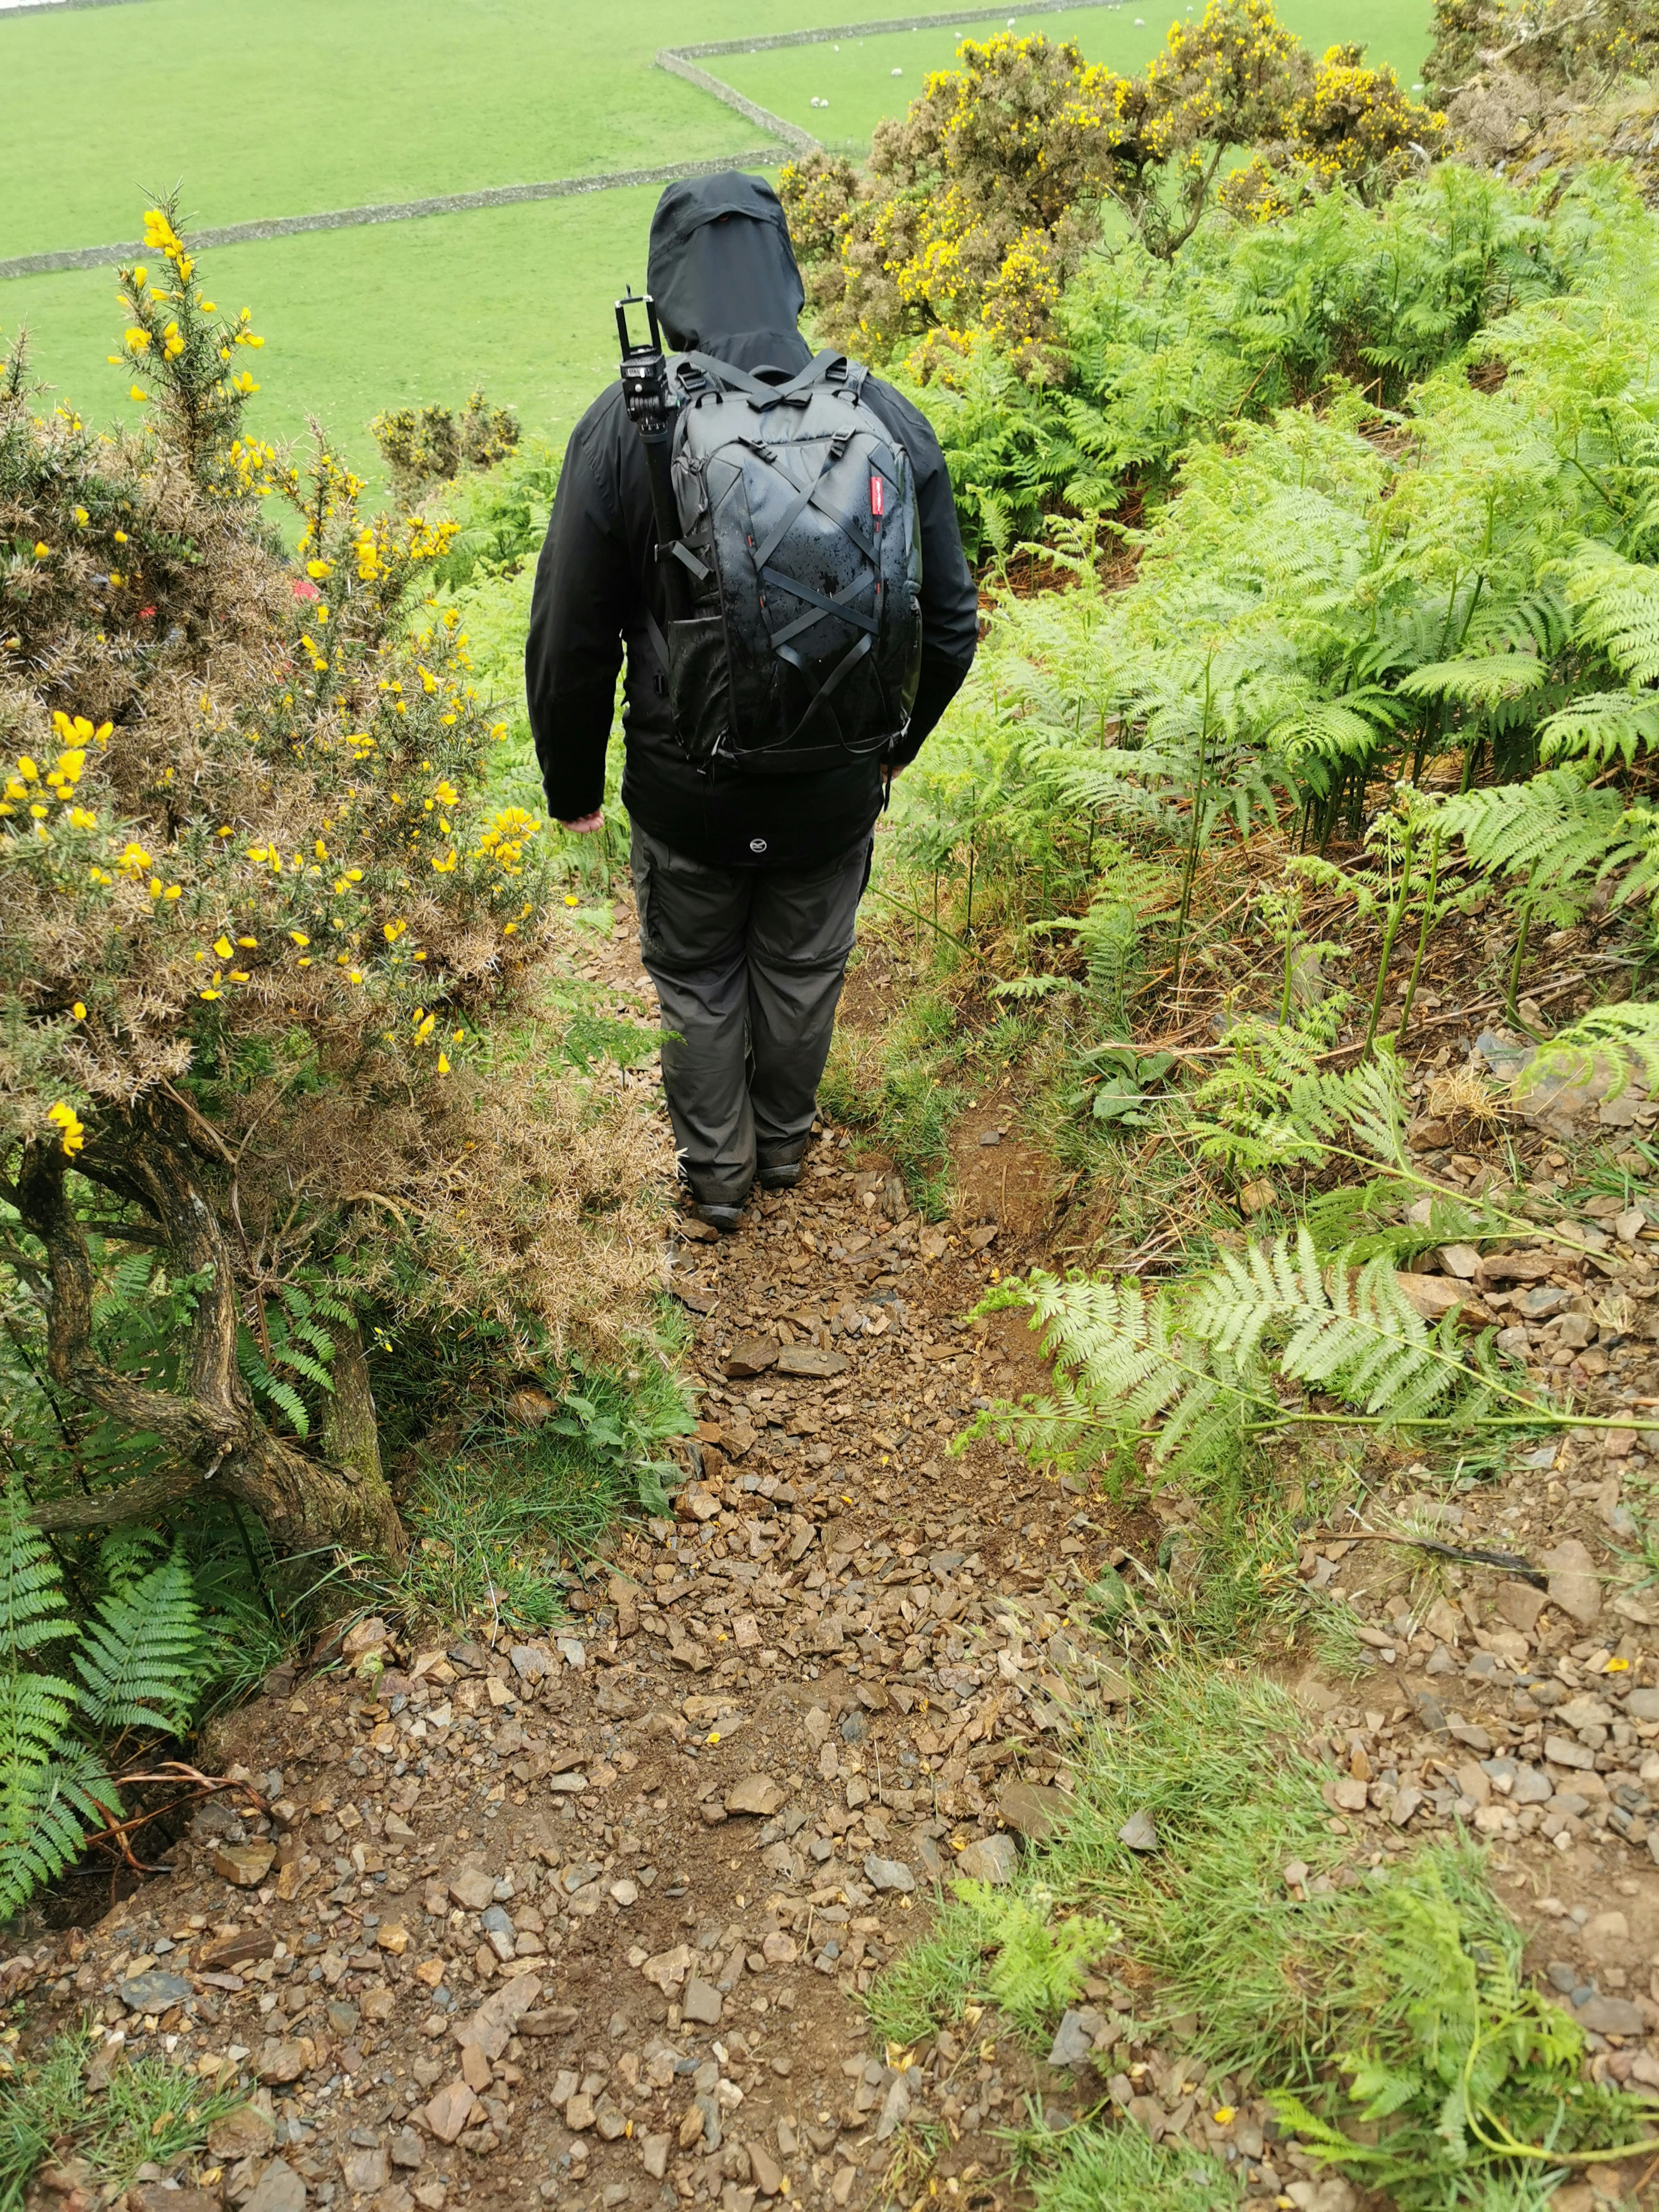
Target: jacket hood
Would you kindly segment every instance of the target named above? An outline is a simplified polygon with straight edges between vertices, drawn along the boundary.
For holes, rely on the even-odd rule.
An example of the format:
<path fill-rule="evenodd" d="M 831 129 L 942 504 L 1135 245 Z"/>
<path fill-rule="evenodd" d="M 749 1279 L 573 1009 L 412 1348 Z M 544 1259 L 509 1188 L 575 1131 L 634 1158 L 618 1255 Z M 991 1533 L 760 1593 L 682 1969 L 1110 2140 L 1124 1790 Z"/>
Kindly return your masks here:
<path fill-rule="evenodd" d="M 795 327 L 805 298 L 781 203 L 767 181 L 736 171 L 679 181 L 665 188 L 654 213 L 650 234 L 647 280 L 665 338 L 677 351 L 702 350 L 750 370 L 768 365 L 793 369 L 804 365 L 811 353 Z"/>

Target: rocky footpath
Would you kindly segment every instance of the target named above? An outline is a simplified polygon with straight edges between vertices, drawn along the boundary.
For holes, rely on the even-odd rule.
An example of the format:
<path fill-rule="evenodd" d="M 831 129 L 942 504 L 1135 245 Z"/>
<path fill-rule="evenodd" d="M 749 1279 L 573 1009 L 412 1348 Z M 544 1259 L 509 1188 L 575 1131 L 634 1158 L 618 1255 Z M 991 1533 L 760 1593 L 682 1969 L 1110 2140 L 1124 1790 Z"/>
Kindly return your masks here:
<path fill-rule="evenodd" d="M 555 2203 L 562 2208 L 912 2204 L 936 2192 L 975 2212 L 1016 2203 L 1004 2130 L 1107 2104 L 1152 2136 L 1206 2144 L 1243 2177 L 1252 2205 L 1351 2212 L 1359 2199 L 1279 2136 L 1265 2111 L 1182 2049 L 1195 2021 L 1152 2039 L 1134 2024 L 1133 1961 L 1103 1960 L 1040 2064 L 975 2007 L 915 2049 L 872 2051 L 860 1996 L 925 1921 L 943 1874 L 1006 1881 L 1022 1847 L 1064 1815 L 1076 1729 L 1133 1697 L 1135 1653 L 1093 1636 L 1097 1582 L 1115 1567 L 1177 1617 L 1188 1502 L 1162 1493 L 1122 1514 L 987 1444 L 949 1449 L 975 1408 L 1042 1379 L 1022 1324 L 964 1318 L 999 1270 L 1047 1255 L 1006 1095 L 969 1113 L 951 1223 L 920 1222 L 896 1179 L 824 1131 L 799 1191 L 757 1201 L 729 1241 L 678 1224 L 665 1262 L 691 1323 L 699 1425 L 673 1517 L 629 1528 L 577 1601 L 568 1634 L 426 1640 L 370 1620 L 234 1716 L 223 1770 L 241 1785 L 204 1803 L 171 1863 L 93 1927 L 39 1939 L 0 1970 L 0 1989 L 25 2005 L 26 2047 L 84 2016 L 98 2024 L 94 2076 L 163 2051 L 199 2088 L 242 2083 L 253 2100 L 214 2130 L 206 2160 L 139 2176 L 133 2212 Z M 1642 1542 L 1653 1504 L 1656 1222 L 1632 1165 L 1623 1189 L 1571 1205 L 1567 1133 L 1534 1124 L 1511 1152 L 1538 1234 L 1428 1249 L 1403 1279 L 1426 1313 L 1457 1308 L 1584 1409 L 1573 1432 L 1490 1442 L 1431 1468 L 1368 1456 L 1337 1526 L 1306 1528 L 1299 1568 L 1309 1620 L 1346 1624 L 1328 1656 L 1291 1681 L 1325 1766 L 1328 1816 L 1363 1865 L 1460 1827 L 1482 1837 L 1540 1980 L 1587 2030 L 1596 2071 L 1659 2093 L 1659 1605 Z M 1443 1189 L 1481 1189 L 1498 1174 L 1493 1124 L 1469 1118 L 1470 1090 L 1427 1075 L 1412 1141 Z M 85 2212 L 100 2192 L 71 2164 L 36 2185 L 35 2206 Z M 1560 2191 L 1565 2212 L 1642 2186 L 1635 2165 Z M 623 934 L 588 966 L 625 1000 L 638 977 Z M 1589 1115 L 1627 1114 L 1634 1146 L 1651 1112 L 1603 1096 Z"/>

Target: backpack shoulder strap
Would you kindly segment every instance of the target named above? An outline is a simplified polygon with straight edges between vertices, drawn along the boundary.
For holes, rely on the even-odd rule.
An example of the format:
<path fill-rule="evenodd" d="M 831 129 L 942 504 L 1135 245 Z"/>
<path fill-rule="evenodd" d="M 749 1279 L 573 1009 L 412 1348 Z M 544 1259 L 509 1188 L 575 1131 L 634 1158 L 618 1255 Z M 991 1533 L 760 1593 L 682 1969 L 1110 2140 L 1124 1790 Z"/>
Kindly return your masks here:
<path fill-rule="evenodd" d="M 856 404 L 868 372 L 862 364 L 851 362 L 843 354 L 827 349 L 817 353 L 809 363 L 783 384 L 769 384 L 747 372 L 696 350 L 683 356 L 690 367 L 718 388 L 740 392 L 764 410 L 781 404 L 802 405 L 812 389 L 835 382 L 844 384 L 848 395 Z"/>

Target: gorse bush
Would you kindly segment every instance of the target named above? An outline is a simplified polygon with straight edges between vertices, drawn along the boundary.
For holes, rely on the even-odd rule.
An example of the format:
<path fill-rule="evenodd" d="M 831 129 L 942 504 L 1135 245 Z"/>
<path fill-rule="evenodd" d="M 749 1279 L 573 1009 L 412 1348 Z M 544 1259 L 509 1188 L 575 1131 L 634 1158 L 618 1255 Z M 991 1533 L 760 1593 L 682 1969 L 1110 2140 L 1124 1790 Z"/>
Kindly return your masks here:
<path fill-rule="evenodd" d="M 405 408 L 377 415 L 368 425 L 390 471 L 396 493 L 404 504 L 411 504 L 434 482 L 453 480 L 461 470 L 486 471 L 507 459 L 518 446 L 521 430 L 512 410 L 489 407 L 482 391 L 473 391 L 458 422 L 450 410 L 439 404 Z"/>
<path fill-rule="evenodd" d="M 817 320 L 825 337 L 876 359 L 916 346 L 913 373 L 953 362 L 986 339 L 1022 371 L 1053 373 L 1053 318 L 1062 287 L 1098 234 L 1102 203 L 1116 205 L 1148 253 L 1167 261 L 1198 228 L 1226 156 L 1238 148 L 1261 148 L 1237 197 L 1258 215 L 1341 180 L 1367 197 L 1383 191 L 1437 143 L 1442 119 L 1404 99 L 1389 72 L 1366 70 L 1357 48 L 1333 49 L 1318 68 L 1262 0 L 1212 0 L 1199 22 L 1178 21 L 1143 77 L 1126 77 L 1085 61 L 1076 45 L 1007 33 L 961 46 L 958 70 L 933 73 L 905 116 L 878 125 L 866 171 L 821 152 L 785 169 L 781 187 Z"/>
<path fill-rule="evenodd" d="M 380 1466 L 359 1322 L 371 1306 L 380 1334 L 463 1312 L 497 1332 L 504 1363 L 556 1356 L 566 1342 L 620 1343 L 655 1266 L 641 1229 L 652 1180 L 643 1116 L 549 1057 L 535 1028 L 551 978 L 544 829 L 489 788 L 502 731 L 476 690 L 465 633 L 453 609 L 410 623 L 410 594 L 453 543 L 452 525 L 362 514 L 357 483 L 320 440 L 302 471 L 244 435 L 240 416 L 253 382 L 228 370 L 248 325 L 221 317 L 167 209 L 147 220 L 155 264 L 120 272 L 141 428 L 99 439 L 67 407 L 40 411 L 16 349 L 0 384 L 0 1203 L 21 1323 L 70 1420 L 94 1427 L 106 1446 L 87 1488 L 63 1471 L 32 1509 L 40 1526 L 74 1529 L 144 1516 L 204 1486 L 252 1510 L 279 1544 L 403 1549 Z M 298 570 L 275 554 L 260 503 L 288 499 L 301 520 Z M 112 1342 L 99 1316 L 116 1280 L 155 1327 Z M 111 1431 L 133 1440 L 134 1462 L 120 1468 Z"/>

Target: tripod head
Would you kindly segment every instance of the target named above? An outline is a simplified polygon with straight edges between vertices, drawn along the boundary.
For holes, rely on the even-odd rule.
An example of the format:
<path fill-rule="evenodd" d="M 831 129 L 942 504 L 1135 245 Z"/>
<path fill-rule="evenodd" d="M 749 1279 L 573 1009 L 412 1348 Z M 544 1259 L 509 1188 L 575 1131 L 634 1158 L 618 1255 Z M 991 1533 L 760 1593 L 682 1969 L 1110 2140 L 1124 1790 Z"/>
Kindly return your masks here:
<path fill-rule="evenodd" d="M 638 433 L 649 443 L 667 439 L 672 427 L 667 369 L 654 301 L 650 295 L 636 295 L 630 290 L 614 304 L 621 355 L 620 371 L 626 409 Z M 650 335 L 646 342 L 635 343 L 629 336 L 627 310 L 644 306 Z"/>

